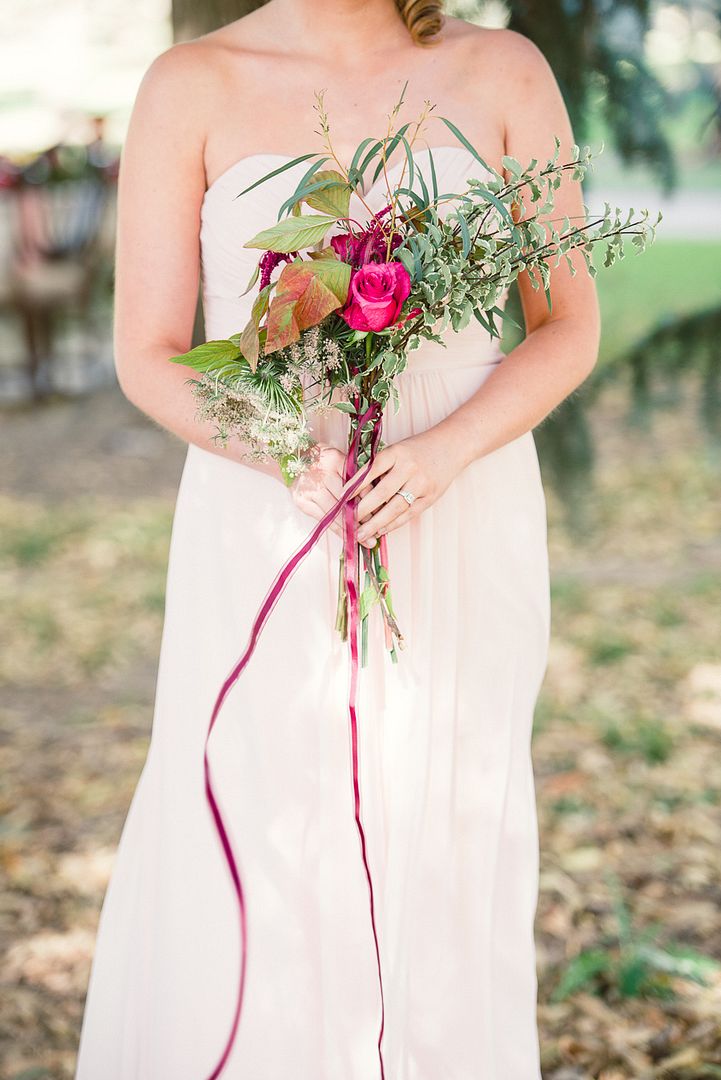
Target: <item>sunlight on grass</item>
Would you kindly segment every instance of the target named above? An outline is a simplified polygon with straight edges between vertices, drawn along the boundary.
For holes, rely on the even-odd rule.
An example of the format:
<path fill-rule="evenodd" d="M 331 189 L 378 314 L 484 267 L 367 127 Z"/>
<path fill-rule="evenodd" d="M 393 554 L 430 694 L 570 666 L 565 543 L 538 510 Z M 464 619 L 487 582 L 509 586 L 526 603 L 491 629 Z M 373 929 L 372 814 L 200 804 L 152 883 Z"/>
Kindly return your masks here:
<path fill-rule="evenodd" d="M 603 330 L 600 363 L 613 359 L 655 327 L 678 316 L 701 310 L 708 306 L 718 304 L 721 293 L 721 241 L 691 241 L 662 239 L 662 222 L 655 241 L 640 257 L 630 249 L 622 261 L 609 270 L 600 269 L 596 279 L 601 307 Z M 600 266 L 600 256 L 595 260 Z"/>

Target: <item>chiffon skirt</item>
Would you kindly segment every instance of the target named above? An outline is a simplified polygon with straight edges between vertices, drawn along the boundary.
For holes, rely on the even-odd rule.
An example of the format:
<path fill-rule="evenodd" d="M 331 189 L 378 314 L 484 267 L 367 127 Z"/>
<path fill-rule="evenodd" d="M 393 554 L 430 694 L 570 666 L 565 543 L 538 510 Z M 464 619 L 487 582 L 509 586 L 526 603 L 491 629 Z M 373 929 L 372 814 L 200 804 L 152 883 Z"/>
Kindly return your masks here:
<path fill-rule="evenodd" d="M 373 883 L 385 1000 L 384 1062 L 387 1080 L 540 1080 L 533 925 L 538 887 L 538 835 L 530 743 L 534 707 L 547 663 L 549 600 L 545 502 L 533 434 L 529 432 L 470 464 L 428 510 L 387 537 L 394 607 L 407 644 L 394 665 L 385 652 L 380 611 L 371 613 L 368 665 L 361 669 L 358 701 L 361 810 Z M 255 613 L 279 567 L 315 526 L 274 478 L 190 444 L 180 484 L 171 537 L 165 614 L 149 750 L 127 815 L 102 908 L 80 1039 L 77 1080 L 206 1080 L 226 1043 L 235 1007 L 241 947 L 237 900 L 204 792 L 203 747 L 212 708 L 221 685 L 245 647 Z M 225 703 L 208 745 L 213 781 L 244 884 L 248 924 L 247 975 L 239 1031 L 223 1076 L 229 1080 L 377 1080 L 381 1005 L 367 884 L 354 817 L 348 711 L 348 648 L 334 629 L 341 538 L 328 530 L 294 575 L 271 616 L 249 665 Z M 383 437 L 389 443 L 424 430 L 463 404 L 504 359 L 428 347 L 398 379 L 400 410 L 386 410 Z M 334 410 L 315 419 L 316 436 L 345 449 L 348 417 Z"/>

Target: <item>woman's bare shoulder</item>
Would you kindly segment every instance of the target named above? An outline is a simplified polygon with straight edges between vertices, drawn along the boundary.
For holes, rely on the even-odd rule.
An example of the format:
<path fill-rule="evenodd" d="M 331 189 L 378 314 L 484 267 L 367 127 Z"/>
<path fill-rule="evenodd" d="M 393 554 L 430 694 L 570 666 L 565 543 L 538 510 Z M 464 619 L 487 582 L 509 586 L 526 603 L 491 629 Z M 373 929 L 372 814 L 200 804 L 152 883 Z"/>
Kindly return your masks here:
<path fill-rule="evenodd" d="M 252 75 L 263 52 L 263 36 L 255 19 L 255 11 L 231 23 L 201 35 L 177 41 L 155 57 L 145 72 L 141 86 L 146 97 L 166 97 L 183 108 L 187 105 L 194 112 L 204 112 L 206 116 L 218 99 L 217 94 L 227 88 L 229 80 L 239 81 L 245 75 Z"/>
<path fill-rule="evenodd" d="M 460 19 L 448 19 L 448 44 L 457 50 L 453 68 L 458 72 L 464 95 L 483 111 L 491 102 L 494 113 L 505 128 L 516 124 L 534 125 L 546 115 L 550 121 L 557 122 L 563 119 L 563 101 L 558 83 L 549 62 L 539 47 L 528 37 L 512 29 L 480 27 Z"/>
<path fill-rule="evenodd" d="M 517 31 L 506 28 L 484 27 L 460 18 L 446 16 L 444 22 L 444 37 L 448 44 L 463 53 L 466 59 L 475 63 L 483 61 L 485 71 L 496 74 L 502 70 L 533 77 L 534 73 L 543 72 L 549 67 L 539 47 L 529 38 Z"/>

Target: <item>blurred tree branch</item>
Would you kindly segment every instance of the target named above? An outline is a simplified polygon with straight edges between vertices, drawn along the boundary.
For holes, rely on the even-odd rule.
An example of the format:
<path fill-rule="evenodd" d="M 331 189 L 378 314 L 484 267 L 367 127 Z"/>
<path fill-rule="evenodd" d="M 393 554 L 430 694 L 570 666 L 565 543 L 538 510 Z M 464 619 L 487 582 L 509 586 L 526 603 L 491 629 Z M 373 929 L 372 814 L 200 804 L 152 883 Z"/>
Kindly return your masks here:
<path fill-rule="evenodd" d="M 205 0 L 201 3 L 195 0 L 172 0 L 171 14 L 175 42 L 188 40 L 212 31 L 241 17 L 262 6 L 265 0 Z"/>

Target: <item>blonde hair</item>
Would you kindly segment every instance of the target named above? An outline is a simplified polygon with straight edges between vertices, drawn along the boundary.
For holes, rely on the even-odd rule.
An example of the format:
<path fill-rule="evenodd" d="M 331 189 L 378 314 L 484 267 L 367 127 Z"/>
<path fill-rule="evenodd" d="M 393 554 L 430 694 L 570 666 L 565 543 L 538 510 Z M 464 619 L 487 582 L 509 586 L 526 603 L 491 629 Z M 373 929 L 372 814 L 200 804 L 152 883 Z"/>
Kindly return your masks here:
<path fill-rule="evenodd" d="M 440 31 L 443 25 L 443 0 L 396 0 L 396 4 L 415 44 L 422 45 L 432 44 L 432 40 Z"/>

